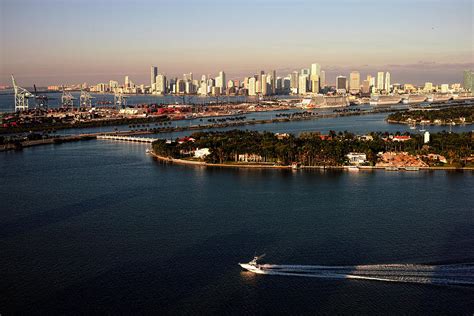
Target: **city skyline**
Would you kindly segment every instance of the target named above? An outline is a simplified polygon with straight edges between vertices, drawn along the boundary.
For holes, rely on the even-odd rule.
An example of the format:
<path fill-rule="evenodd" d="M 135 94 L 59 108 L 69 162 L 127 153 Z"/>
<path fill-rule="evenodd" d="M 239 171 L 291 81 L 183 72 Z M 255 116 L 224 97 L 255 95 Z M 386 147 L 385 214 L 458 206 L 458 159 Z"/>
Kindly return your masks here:
<path fill-rule="evenodd" d="M 137 5 L 121 1 L 57 1 L 7 0 L 0 3 L 0 47 L 0 85 L 9 85 L 11 72 L 25 85 L 67 84 L 86 81 L 92 83 L 107 81 L 129 75 L 137 82 L 149 82 L 149 65 L 159 64 L 160 72 L 179 77 L 184 73 L 216 74 L 223 69 L 229 78 L 242 78 L 260 69 L 275 70 L 281 77 L 300 69 L 316 61 L 325 69 L 328 83 L 334 84 L 337 75 L 347 75 L 352 71 L 358 71 L 362 74 L 389 71 L 397 81 L 419 84 L 429 81 L 435 83 L 462 82 L 462 70 L 474 68 L 472 25 L 472 2 L 463 0 L 452 1 L 448 7 L 443 1 L 399 1 L 397 6 L 373 1 L 358 2 L 346 0 L 335 5 L 319 2 L 301 1 L 288 3 L 281 1 L 244 1 L 237 4 L 221 4 L 210 1 L 192 2 L 188 1 L 164 2 L 140 1 Z M 255 28 L 262 22 L 262 29 Z"/>

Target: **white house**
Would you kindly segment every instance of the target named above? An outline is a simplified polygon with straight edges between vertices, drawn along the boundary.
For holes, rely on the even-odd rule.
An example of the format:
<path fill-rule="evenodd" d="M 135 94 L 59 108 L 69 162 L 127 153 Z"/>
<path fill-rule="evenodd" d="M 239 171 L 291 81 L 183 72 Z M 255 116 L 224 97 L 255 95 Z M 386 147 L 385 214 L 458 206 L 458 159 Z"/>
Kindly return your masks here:
<path fill-rule="evenodd" d="M 348 159 L 350 164 L 354 165 L 358 165 L 366 162 L 367 158 L 365 153 L 359 153 L 351 152 L 346 155 L 346 156 Z"/>
<path fill-rule="evenodd" d="M 210 153 L 210 152 L 209 148 L 203 148 L 199 149 L 199 148 L 195 150 L 194 155 L 195 158 L 199 158 L 201 159 L 209 155 Z"/>

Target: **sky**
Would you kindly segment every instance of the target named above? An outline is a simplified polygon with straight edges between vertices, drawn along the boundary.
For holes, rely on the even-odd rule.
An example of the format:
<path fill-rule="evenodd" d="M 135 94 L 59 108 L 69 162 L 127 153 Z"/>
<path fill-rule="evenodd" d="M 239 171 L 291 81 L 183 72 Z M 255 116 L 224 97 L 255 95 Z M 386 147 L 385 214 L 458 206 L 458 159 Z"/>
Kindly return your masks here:
<path fill-rule="evenodd" d="M 241 0 L 237 1 L 185 0 L 0 0 L 0 85 L 10 85 L 10 73 L 14 74 L 19 84 L 26 86 L 87 82 L 91 84 L 113 80 L 123 81 L 126 74 L 135 82 L 149 84 L 150 66 L 155 65 L 168 76 L 181 76 L 185 73 L 217 75 L 220 70 L 225 70 L 228 78 L 239 79 L 262 70 L 276 70 L 278 76 L 285 76 L 292 71 L 310 67 L 311 63 L 318 62 L 326 72 L 327 82 L 334 83 L 336 75 L 348 75 L 351 70 L 358 70 L 363 78 L 378 71 L 391 71 L 392 82 L 421 84 L 427 81 L 438 83 L 462 82 L 462 70 L 474 68 L 474 9 L 472 0 L 358 0 L 319 1 L 315 0 Z"/>

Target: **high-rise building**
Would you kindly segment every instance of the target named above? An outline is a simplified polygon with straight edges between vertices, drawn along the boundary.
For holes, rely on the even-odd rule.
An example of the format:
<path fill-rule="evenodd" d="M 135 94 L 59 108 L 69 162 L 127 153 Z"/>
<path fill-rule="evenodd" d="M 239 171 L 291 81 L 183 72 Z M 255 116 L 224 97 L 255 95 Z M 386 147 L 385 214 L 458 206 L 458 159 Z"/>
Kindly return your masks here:
<path fill-rule="evenodd" d="M 158 74 L 158 68 L 155 66 L 151 66 L 150 79 L 150 87 L 153 87 L 156 82 L 156 78 Z"/>
<path fill-rule="evenodd" d="M 221 92 L 225 91 L 226 87 L 226 79 L 225 72 L 220 70 L 218 78 L 217 76 L 216 79 L 216 87 L 219 87 Z"/>
<path fill-rule="evenodd" d="M 256 89 L 256 78 L 254 77 L 250 77 L 248 81 L 248 95 L 251 96 L 255 96 L 257 94 Z"/>
<path fill-rule="evenodd" d="M 305 68 L 301 69 L 301 75 L 303 76 L 307 75 L 305 76 L 309 76 L 311 74 L 311 70 L 308 68 Z"/>
<path fill-rule="evenodd" d="M 281 77 L 277 77 L 275 82 L 276 86 L 275 87 L 276 93 L 280 93 L 283 89 L 283 81 Z"/>
<path fill-rule="evenodd" d="M 302 75 L 299 77 L 298 92 L 300 94 L 306 94 L 308 91 L 308 75 Z"/>
<path fill-rule="evenodd" d="M 275 95 L 276 93 L 277 88 L 276 86 L 276 82 L 277 78 L 276 75 L 276 71 L 274 70 L 272 70 L 271 82 L 272 90 L 272 94 Z"/>
<path fill-rule="evenodd" d="M 207 81 L 206 80 L 202 80 L 204 81 L 201 81 L 200 86 L 198 92 L 199 95 L 206 96 L 208 93 L 207 85 Z"/>
<path fill-rule="evenodd" d="M 336 90 L 339 92 L 343 92 L 347 91 L 347 80 L 346 76 L 337 76 L 336 79 Z"/>
<path fill-rule="evenodd" d="M 386 72 L 385 77 L 385 82 L 384 89 L 388 92 L 390 92 L 391 81 L 391 77 L 389 72 Z"/>
<path fill-rule="evenodd" d="M 377 75 L 377 90 L 378 90 L 382 91 L 384 88 L 384 73 L 382 72 L 378 72 Z"/>
<path fill-rule="evenodd" d="M 130 87 L 130 83 L 129 76 L 125 76 L 125 88 L 129 88 Z"/>
<path fill-rule="evenodd" d="M 349 90 L 352 92 L 358 93 L 360 90 L 360 73 L 357 71 L 353 71 L 350 73 L 349 86 Z"/>
<path fill-rule="evenodd" d="M 463 86 L 465 90 L 469 90 L 472 92 L 474 92 L 474 71 L 472 70 L 465 70 L 464 73 L 464 79 Z"/>
<path fill-rule="evenodd" d="M 324 70 L 321 70 L 320 81 L 320 87 L 322 88 L 326 87 L 326 74 Z"/>
<path fill-rule="evenodd" d="M 370 81 L 368 80 L 364 80 L 362 86 L 362 93 L 365 93 L 366 94 L 370 92 Z"/>
<path fill-rule="evenodd" d="M 166 94 L 167 90 L 166 89 L 166 76 L 162 74 L 158 74 L 155 79 L 155 81 L 156 93 L 161 94 Z"/>
<path fill-rule="evenodd" d="M 319 64 L 317 63 L 313 63 L 312 65 L 311 63 L 310 76 L 309 76 L 311 83 L 311 91 L 315 93 L 318 93 L 321 85 L 321 68 Z"/>
<path fill-rule="evenodd" d="M 260 81 L 261 86 L 261 90 L 260 90 L 262 95 L 268 95 L 268 91 L 267 76 L 268 75 L 264 74 L 261 77 L 261 83 Z"/>
<path fill-rule="evenodd" d="M 319 78 L 321 75 L 321 68 L 319 64 L 318 63 L 314 63 L 312 64 L 311 65 L 311 70 L 310 74 L 314 74 L 318 75 Z"/>
<path fill-rule="evenodd" d="M 290 75 L 290 88 L 293 89 L 298 89 L 299 72 L 295 71 L 291 74 Z"/>

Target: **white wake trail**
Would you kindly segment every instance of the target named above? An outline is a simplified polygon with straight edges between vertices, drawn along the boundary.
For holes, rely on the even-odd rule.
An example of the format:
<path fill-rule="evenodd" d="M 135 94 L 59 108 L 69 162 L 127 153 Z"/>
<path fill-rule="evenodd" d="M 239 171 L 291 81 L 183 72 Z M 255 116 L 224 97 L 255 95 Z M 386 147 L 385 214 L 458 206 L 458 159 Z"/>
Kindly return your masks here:
<path fill-rule="evenodd" d="M 259 267 L 263 274 L 287 276 L 314 277 L 319 278 L 342 279 L 351 279 L 372 280 L 390 282 L 400 282 L 429 284 L 448 285 L 474 285 L 474 264 L 469 263 L 467 264 L 437 265 L 403 264 L 389 264 L 367 265 L 341 266 L 305 265 L 289 265 L 261 264 Z"/>

